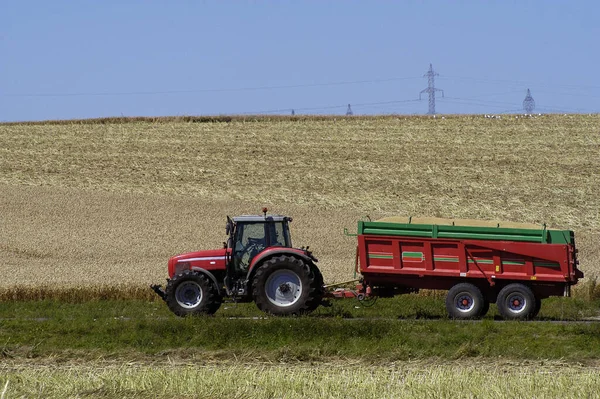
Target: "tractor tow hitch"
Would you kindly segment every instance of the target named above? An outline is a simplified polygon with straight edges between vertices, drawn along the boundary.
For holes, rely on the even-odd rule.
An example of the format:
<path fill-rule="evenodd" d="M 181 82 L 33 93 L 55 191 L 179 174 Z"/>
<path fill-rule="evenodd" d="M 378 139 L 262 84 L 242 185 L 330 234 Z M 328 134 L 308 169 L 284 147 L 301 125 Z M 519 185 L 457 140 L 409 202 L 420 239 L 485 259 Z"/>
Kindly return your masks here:
<path fill-rule="evenodd" d="M 347 285 L 353 283 L 360 282 L 355 285 L 355 289 L 342 288 L 338 288 L 331 290 L 326 291 L 325 296 L 327 298 L 335 298 L 339 299 L 344 298 L 355 298 L 365 306 L 370 306 L 375 303 L 376 298 L 373 294 L 371 286 L 366 286 L 358 280 L 352 280 L 345 282 L 327 285 L 324 286 L 324 288 L 329 289 L 342 285 Z"/>
<path fill-rule="evenodd" d="M 163 288 L 159 285 L 154 284 L 156 285 L 151 285 L 150 288 L 159 296 L 164 300 L 162 301 L 166 301 L 166 292 L 162 289 Z"/>

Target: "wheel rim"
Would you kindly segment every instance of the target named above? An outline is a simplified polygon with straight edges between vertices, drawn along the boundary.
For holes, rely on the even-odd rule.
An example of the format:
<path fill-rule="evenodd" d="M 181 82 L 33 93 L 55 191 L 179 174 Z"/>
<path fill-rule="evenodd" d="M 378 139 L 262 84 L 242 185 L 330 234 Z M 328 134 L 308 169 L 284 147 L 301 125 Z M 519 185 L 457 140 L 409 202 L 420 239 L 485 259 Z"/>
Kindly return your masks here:
<path fill-rule="evenodd" d="M 526 298 L 522 295 L 518 293 L 513 293 L 507 297 L 507 307 L 510 312 L 515 313 L 517 314 L 522 312 L 526 307 L 527 306 L 527 302 Z"/>
<path fill-rule="evenodd" d="M 184 281 L 177 286 L 175 293 L 175 298 L 178 304 L 182 307 L 187 309 L 191 309 L 197 306 L 201 303 L 203 296 L 202 289 L 199 284 L 193 281 Z"/>
<path fill-rule="evenodd" d="M 475 302 L 472 295 L 466 292 L 462 292 L 455 296 L 455 308 L 462 313 L 466 313 L 471 311 L 475 307 Z"/>
<path fill-rule="evenodd" d="M 294 272 L 290 270 L 277 270 L 268 277 L 265 286 L 265 292 L 267 297 L 270 302 L 280 307 L 286 307 L 291 306 L 298 302 L 302 293 L 302 284 L 298 275 Z"/>

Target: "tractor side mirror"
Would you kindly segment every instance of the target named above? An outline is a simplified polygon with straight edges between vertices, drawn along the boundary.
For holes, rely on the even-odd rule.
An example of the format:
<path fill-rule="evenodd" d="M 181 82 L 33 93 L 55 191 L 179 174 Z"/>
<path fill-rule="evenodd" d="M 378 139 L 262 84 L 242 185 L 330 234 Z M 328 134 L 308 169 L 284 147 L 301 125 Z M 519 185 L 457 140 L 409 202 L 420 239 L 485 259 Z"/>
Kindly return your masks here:
<path fill-rule="evenodd" d="M 233 229 L 233 223 L 230 217 L 228 216 L 227 216 L 226 233 L 226 235 L 230 235 Z"/>

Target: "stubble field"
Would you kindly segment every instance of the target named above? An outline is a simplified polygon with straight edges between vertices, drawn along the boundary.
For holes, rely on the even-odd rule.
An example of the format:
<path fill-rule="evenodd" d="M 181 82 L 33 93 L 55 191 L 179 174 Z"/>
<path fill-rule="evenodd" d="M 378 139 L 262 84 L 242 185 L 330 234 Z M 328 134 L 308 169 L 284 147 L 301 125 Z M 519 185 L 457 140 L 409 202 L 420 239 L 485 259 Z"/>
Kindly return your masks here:
<path fill-rule="evenodd" d="M 588 275 L 600 276 L 600 178 L 600 116 L 551 115 L 532 118 L 467 116 L 439 118 L 411 117 L 359 118 L 241 118 L 226 122 L 195 123 L 178 118 L 150 121 L 90 123 L 0 124 L 0 204 L 3 212 L 0 230 L 1 288 L 23 285 L 79 286 L 127 284 L 143 285 L 164 280 L 168 256 L 184 251 L 220 247 L 224 237 L 224 220 L 226 214 L 257 213 L 264 204 L 274 212 L 293 216 L 294 245 L 311 245 L 328 282 L 352 277 L 354 239 L 342 235 L 344 226 L 354 230 L 358 219 L 368 216 L 374 218 L 393 215 L 491 219 L 542 224 L 575 230 L 580 250 L 581 269 Z"/>
<path fill-rule="evenodd" d="M 444 363 L 433 365 L 421 362 L 403 362 L 383 366 L 375 364 L 369 365 L 348 362 L 311 365 L 254 364 L 160 364 L 148 365 L 130 364 L 125 366 L 107 362 L 95 362 L 87 365 L 73 364 L 62 365 L 58 368 L 29 364 L 7 367 L 4 371 L 16 382 L 11 392 L 20 397 L 37 398 L 55 397 L 150 398 L 222 398 L 226 397 L 267 399 L 274 398 L 346 398 L 369 397 L 394 398 L 555 398 L 560 397 L 589 398 L 596 397 L 600 379 L 599 368 L 567 367 L 562 363 L 536 364 L 529 363 L 481 364 L 475 366 L 467 362 Z"/>
<path fill-rule="evenodd" d="M 276 397 L 353 397 L 366 392 L 386 397 L 592 397 L 598 393 L 598 324 L 562 325 L 560 320 L 596 314 L 597 302 L 586 302 L 600 273 L 600 115 L 551 115 L 527 118 L 511 116 L 493 119 L 481 116 L 413 117 L 277 117 L 126 119 L 0 125 L 0 276 L 0 392 L 6 383 L 9 397 Z M 403 215 L 516 221 L 575 230 L 586 289 L 576 291 L 577 300 L 551 302 L 546 322 L 497 324 L 491 315 L 480 324 L 464 325 L 443 319 L 441 298 L 408 298 L 409 305 L 392 301 L 379 304 L 385 322 L 349 303 L 304 320 L 228 320 L 227 314 L 256 317 L 250 308 L 223 310 L 224 315 L 204 320 L 174 320 L 160 303 L 117 301 L 84 302 L 89 299 L 151 299 L 148 283 L 164 283 L 167 258 L 180 252 L 221 247 L 225 234 L 225 215 L 258 213 L 263 206 L 294 217 L 292 225 L 294 246 L 311 245 L 327 283 L 353 278 L 355 238 L 343 236 L 344 226 L 354 231 L 358 219 Z M 362 347 L 374 348 L 384 342 L 391 354 L 402 353 L 401 361 L 376 354 L 362 355 Z M 348 329 L 337 317 L 353 313 L 375 320 L 355 321 L 362 329 Z M 314 330 L 313 338 L 302 337 L 292 326 Z M 14 300 L 45 299 L 59 300 L 20 304 Z M 168 344 L 178 333 L 188 337 L 178 344 Z M 256 364 L 250 359 L 267 357 L 269 364 Z M 188 358 L 191 344 L 200 357 Z M 202 365 L 206 356 L 216 358 L 214 363 Z M 428 315 L 437 320 L 411 322 Z M 391 333 L 379 337 L 383 324 Z M 303 351 L 315 350 L 307 361 Z"/>

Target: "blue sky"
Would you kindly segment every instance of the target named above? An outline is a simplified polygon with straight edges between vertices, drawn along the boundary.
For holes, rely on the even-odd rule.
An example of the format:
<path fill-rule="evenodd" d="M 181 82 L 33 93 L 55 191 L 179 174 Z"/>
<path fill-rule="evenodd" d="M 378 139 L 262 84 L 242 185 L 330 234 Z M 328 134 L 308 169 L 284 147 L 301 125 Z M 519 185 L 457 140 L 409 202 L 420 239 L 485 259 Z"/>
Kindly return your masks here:
<path fill-rule="evenodd" d="M 426 94 L 418 101 L 420 91 L 428 86 L 425 74 L 431 62 L 437 73 L 436 86 L 444 91 L 445 98 L 436 102 L 437 113 L 500 113 L 521 110 L 527 87 L 531 89 L 539 112 L 600 112 L 599 36 L 600 1 L 306 1 L 31 1 L 3 0 L 0 7 L 0 121 L 62 119 L 113 116 L 200 115 L 251 113 L 285 113 L 344 114 L 349 102 L 356 114 L 378 114 L 385 113 L 426 114 L 428 107 Z"/>

